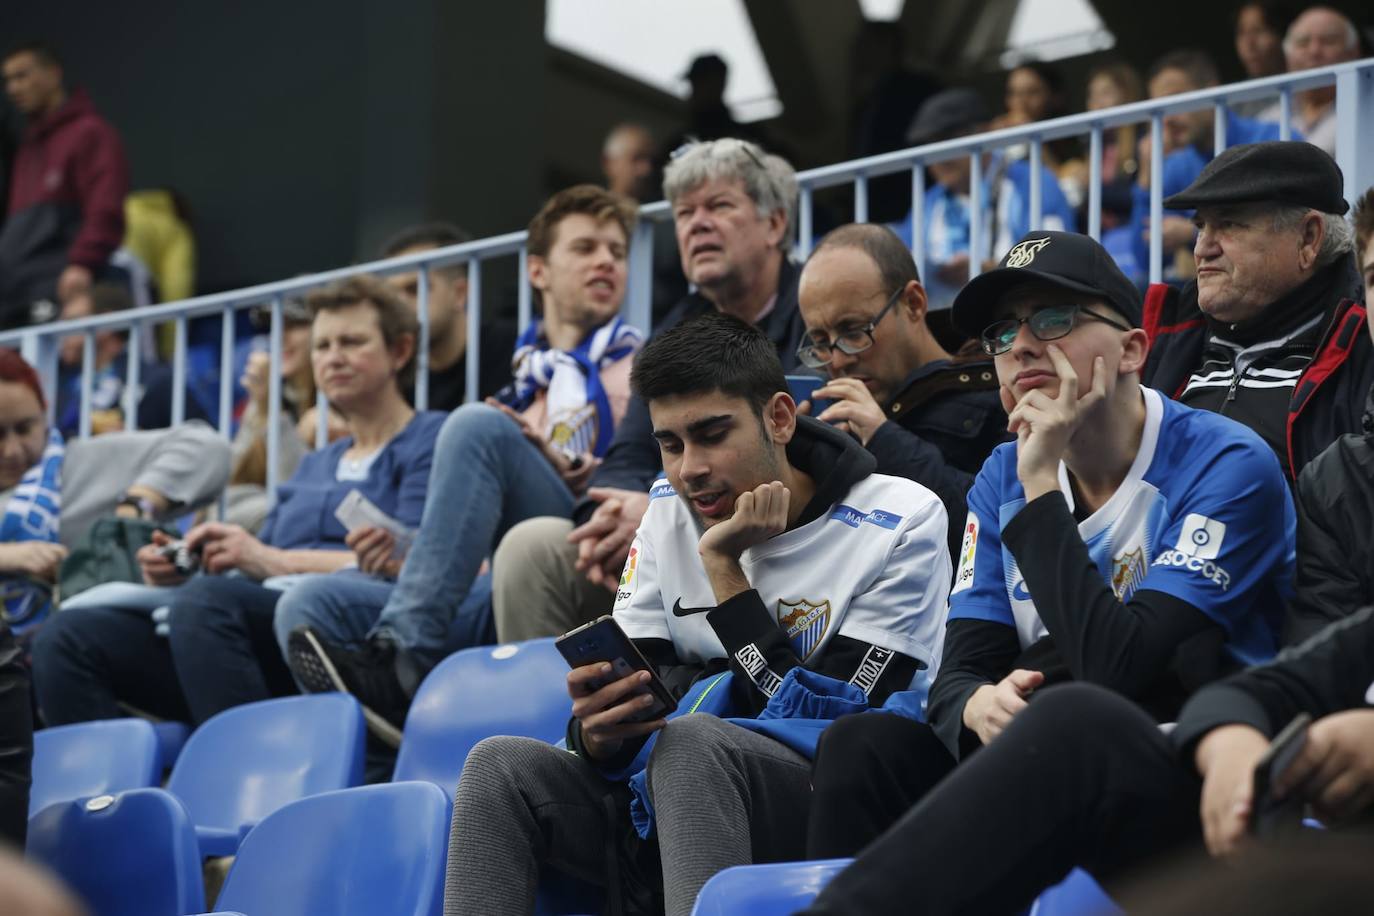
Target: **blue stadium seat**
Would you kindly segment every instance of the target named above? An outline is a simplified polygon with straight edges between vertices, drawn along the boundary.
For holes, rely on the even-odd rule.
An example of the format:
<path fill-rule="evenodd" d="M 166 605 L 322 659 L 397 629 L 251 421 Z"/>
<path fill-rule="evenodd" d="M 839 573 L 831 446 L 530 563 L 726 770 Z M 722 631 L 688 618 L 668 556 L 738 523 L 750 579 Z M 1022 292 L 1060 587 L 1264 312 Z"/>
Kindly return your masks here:
<path fill-rule="evenodd" d="M 52 803 L 159 785 L 163 769 L 155 727 L 144 719 L 129 718 L 88 722 L 42 729 L 34 733 L 33 779 L 29 805 L 30 818 Z"/>
<path fill-rule="evenodd" d="M 441 913 L 450 809 L 446 794 L 428 782 L 399 782 L 328 792 L 291 802 L 263 819 L 244 839 L 217 903 L 224 909 L 260 916 L 295 916 L 327 913 L 331 916 L 437 916 Z"/>
<path fill-rule="evenodd" d="M 157 735 L 160 753 L 160 764 L 165 769 L 169 769 L 174 766 L 191 732 L 191 728 L 185 723 L 173 721 L 160 721 L 152 724 Z"/>
<path fill-rule="evenodd" d="M 27 856 L 53 870 L 84 901 L 95 916 L 177 916 L 205 908 L 200 856 L 195 832 L 186 808 L 171 794 L 153 787 L 50 805 L 29 821 Z"/>
<path fill-rule="evenodd" d="M 1089 874 L 1079 869 L 1074 869 L 1061 883 L 1043 891 L 1030 910 L 1030 916 L 1124 916 L 1123 912 L 1106 894 Z"/>
<path fill-rule="evenodd" d="M 182 800 L 190 811 L 204 855 L 233 855 L 247 830 L 262 818 L 291 801 L 322 792 L 354 786 L 362 783 L 365 729 L 359 704 L 349 695 L 334 693 L 272 699 L 229 709 L 209 719 L 190 735 L 170 776 L 166 789 Z"/>
<path fill-rule="evenodd" d="M 732 867 L 719 872 L 706 883 L 699 894 L 692 916 L 787 916 L 810 904 L 828 882 L 852 860 L 846 859 L 811 862 L 783 863 Z"/>
<path fill-rule="evenodd" d="M 409 710 L 393 778 L 398 780 L 424 780 L 436 784 L 451 796 L 469 751 L 481 739 L 497 735 L 525 736 L 552 742 L 563 738 L 572 705 L 566 690 L 567 663 L 555 648 L 552 637 L 520 643 L 464 649 L 448 657 L 424 679 Z"/>

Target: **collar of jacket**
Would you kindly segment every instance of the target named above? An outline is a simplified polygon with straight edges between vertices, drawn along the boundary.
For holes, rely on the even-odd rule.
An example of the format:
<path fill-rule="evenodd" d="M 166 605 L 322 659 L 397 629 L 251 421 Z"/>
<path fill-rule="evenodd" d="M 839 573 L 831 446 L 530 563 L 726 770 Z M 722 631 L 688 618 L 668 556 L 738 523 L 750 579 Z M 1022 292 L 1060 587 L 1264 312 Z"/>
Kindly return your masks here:
<path fill-rule="evenodd" d="M 1332 314 L 1342 301 L 1348 299 L 1361 300 L 1360 279 L 1353 256 L 1346 255 L 1316 272 L 1304 282 L 1277 299 L 1254 318 L 1233 324 L 1219 322 L 1207 315 L 1206 320 L 1211 336 L 1243 346 L 1281 338 L 1320 313 Z M 1326 322 L 1311 340 L 1314 345 L 1325 327 Z"/>
<path fill-rule="evenodd" d="M 889 419 L 896 420 L 913 412 L 937 396 L 951 391 L 978 391 L 997 390 L 998 382 L 992 361 L 980 359 L 969 361 L 936 360 L 919 368 L 906 377 L 895 395 L 885 408 L 885 413 Z"/>
<path fill-rule="evenodd" d="M 800 270 L 799 266 L 785 255 L 780 266 L 777 285 L 775 289 L 776 298 L 773 309 L 764 319 L 760 328 L 771 341 L 780 345 L 786 341 L 790 323 L 797 310 L 797 284 Z M 714 302 L 693 285 L 686 298 L 689 306 L 679 313 L 679 321 L 685 321 L 716 308 Z M 665 329 L 670 325 L 666 318 L 654 331 Z M 680 300 L 678 308 L 683 308 Z"/>

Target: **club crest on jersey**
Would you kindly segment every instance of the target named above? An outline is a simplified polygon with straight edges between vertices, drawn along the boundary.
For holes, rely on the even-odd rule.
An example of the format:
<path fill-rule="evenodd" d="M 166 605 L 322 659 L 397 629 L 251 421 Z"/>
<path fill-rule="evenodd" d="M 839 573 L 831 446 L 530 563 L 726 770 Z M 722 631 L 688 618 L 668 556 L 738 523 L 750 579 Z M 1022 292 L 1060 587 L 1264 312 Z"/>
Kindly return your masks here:
<path fill-rule="evenodd" d="M 831 605 L 827 599 L 817 603 L 802 599 L 792 603 L 779 599 L 776 614 L 779 625 L 792 643 L 794 650 L 803 661 L 815 650 L 826 634 L 831 615 Z"/>
<path fill-rule="evenodd" d="M 1143 579 L 1147 570 L 1147 566 L 1142 548 L 1138 547 L 1133 550 L 1122 554 L 1113 561 L 1111 588 L 1119 601 L 1126 602 Z"/>
<path fill-rule="evenodd" d="M 1051 239 L 1048 237 L 1040 239 L 1030 239 L 1017 244 L 1009 251 L 1006 257 L 1005 266 L 1012 268 L 1023 268 L 1032 264 L 1037 254 L 1050 244 Z"/>

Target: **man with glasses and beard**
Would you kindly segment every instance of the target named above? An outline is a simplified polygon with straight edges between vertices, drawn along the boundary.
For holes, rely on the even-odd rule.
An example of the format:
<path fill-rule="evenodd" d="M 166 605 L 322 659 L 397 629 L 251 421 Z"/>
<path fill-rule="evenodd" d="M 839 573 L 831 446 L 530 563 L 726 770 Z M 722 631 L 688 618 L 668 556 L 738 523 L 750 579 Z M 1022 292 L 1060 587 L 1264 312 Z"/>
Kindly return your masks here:
<path fill-rule="evenodd" d="M 955 766 L 956 760 L 993 740 L 1044 686 L 1067 679 L 1095 683 L 1132 699 L 1159 721 L 1172 721 L 1189 693 L 1224 674 L 1274 656 L 1293 567 L 1294 511 L 1279 462 L 1258 434 L 1214 413 L 1187 408 L 1138 382 L 1147 351 L 1139 294 L 1098 244 L 1081 234 L 1029 232 L 993 270 L 970 282 L 954 303 L 953 323 L 979 340 L 994 361 L 1014 442 L 997 447 L 973 483 L 951 597 L 943 661 L 929 695 L 928 725 L 890 715 L 851 717 L 829 727 L 817 754 L 807 853 L 816 857 L 852 856 L 883 832 Z"/>

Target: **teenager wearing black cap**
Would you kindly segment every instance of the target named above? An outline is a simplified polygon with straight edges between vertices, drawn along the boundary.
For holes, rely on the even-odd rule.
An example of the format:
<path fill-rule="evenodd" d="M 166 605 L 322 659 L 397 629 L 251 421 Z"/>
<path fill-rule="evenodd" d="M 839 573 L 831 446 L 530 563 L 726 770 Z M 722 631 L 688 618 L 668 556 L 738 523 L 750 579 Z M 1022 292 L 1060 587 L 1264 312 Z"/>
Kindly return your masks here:
<path fill-rule="evenodd" d="M 1191 691 L 1231 670 L 1273 657 L 1293 566 L 1294 512 L 1279 464 L 1260 438 L 1239 424 L 1183 406 L 1138 383 L 1146 351 L 1138 294 L 1100 245 L 1083 235 L 1032 231 L 1010 250 L 998 267 L 968 284 L 953 305 L 955 327 L 978 338 L 994 361 L 1015 442 L 995 448 L 973 484 L 950 606 L 943 661 L 929 695 L 927 725 L 878 714 L 840 719 L 822 739 L 814 770 L 809 853 L 819 856 L 853 855 L 917 801 L 966 754 L 994 740 L 1044 686 L 1068 679 L 1095 683 L 1136 700 L 1157 721 L 1170 721 Z M 884 868 L 908 841 L 900 827 L 882 840 Z"/>
<path fill-rule="evenodd" d="M 1150 354 L 1142 376 L 1145 383 L 1191 406 L 1222 413 L 1254 429 L 1272 447 L 1290 478 L 1341 435 L 1360 432 L 1365 395 L 1374 381 L 1374 364 L 1356 267 L 1341 171 L 1328 155 L 1309 143 L 1278 141 L 1234 146 L 1216 157 L 1187 189 L 1163 201 L 1168 209 L 1195 209 L 1197 278 L 1180 291 L 1154 285 L 1146 295 L 1143 326 L 1150 338 Z"/>

